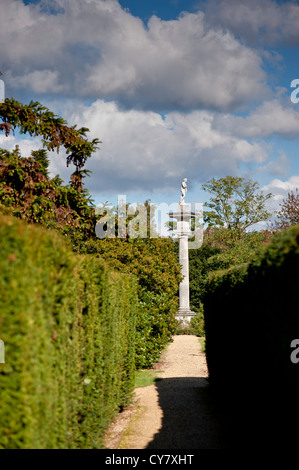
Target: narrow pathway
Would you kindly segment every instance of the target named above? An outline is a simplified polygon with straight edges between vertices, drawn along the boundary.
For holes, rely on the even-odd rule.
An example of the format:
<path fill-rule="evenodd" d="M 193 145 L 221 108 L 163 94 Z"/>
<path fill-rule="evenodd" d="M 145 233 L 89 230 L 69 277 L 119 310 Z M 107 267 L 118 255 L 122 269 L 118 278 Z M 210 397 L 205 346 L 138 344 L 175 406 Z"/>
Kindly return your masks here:
<path fill-rule="evenodd" d="M 208 375 L 205 355 L 202 351 L 198 338 L 191 335 L 174 336 L 173 341 L 162 355 L 161 360 L 156 366 L 157 375 L 159 379 L 155 384 L 135 390 L 135 404 L 129 411 L 130 418 L 121 440 L 118 444 L 119 449 L 218 449 L 225 448 L 224 433 L 211 398 L 207 379 Z"/>

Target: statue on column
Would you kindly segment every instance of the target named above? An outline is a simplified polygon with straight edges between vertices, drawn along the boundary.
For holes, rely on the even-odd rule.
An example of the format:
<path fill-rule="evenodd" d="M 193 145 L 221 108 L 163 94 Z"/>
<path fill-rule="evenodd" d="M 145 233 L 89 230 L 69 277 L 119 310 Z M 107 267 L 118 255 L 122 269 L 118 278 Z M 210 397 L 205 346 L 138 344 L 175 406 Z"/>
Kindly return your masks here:
<path fill-rule="evenodd" d="M 180 204 L 184 204 L 184 200 L 187 190 L 187 178 L 184 178 L 184 179 L 181 184 L 181 193 Z"/>

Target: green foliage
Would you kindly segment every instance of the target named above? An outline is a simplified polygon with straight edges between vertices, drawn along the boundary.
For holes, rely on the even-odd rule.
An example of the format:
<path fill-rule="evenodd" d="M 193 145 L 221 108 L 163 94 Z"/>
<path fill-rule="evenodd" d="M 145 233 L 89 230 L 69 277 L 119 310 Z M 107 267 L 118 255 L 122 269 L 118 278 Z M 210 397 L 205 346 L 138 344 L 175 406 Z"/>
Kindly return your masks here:
<path fill-rule="evenodd" d="M 6 216 L 0 216 L 1 271 L 0 284 L 1 299 L 0 310 L 0 336 L 5 344 L 6 363 L 0 365 L 0 448 L 102 448 L 103 433 L 115 412 L 127 403 L 134 385 L 134 361 L 135 325 L 137 310 L 137 294 L 135 278 L 112 272 L 101 260 L 89 255 L 76 255 L 64 244 L 60 235 Z"/>
<path fill-rule="evenodd" d="M 129 238 L 133 239 L 140 238 L 152 238 L 158 236 L 154 219 L 155 212 L 156 208 L 156 204 L 150 204 L 150 200 L 146 200 L 144 204 L 137 203 L 135 208 L 130 203 L 120 200 L 117 207 L 115 207 L 107 201 L 97 206 L 96 211 L 99 216 L 98 226 L 101 226 L 102 230 L 101 238 Z"/>
<path fill-rule="evenodd" d="M 137 345 L 137 363 L 138 367 L 150 366 L 158 357 L 165 344 L 169 341 L 174 329 L 174 316 L 178 307 L 178 286 L 180 278 L 180 268 L 174 250 L 174 244 L 171 239 L 145 238 L 112 238 L 100 239 L 96 237 L 95 226 L 98 218 L 88 196 L 88 191 L 79 192 L 73 187 L 69 185 L 63 186 L 58 176 L 52 179 L 47 178 L 41 170 L 40 163 L 30 158 L 21 158 L 18 152 L 10 152 L 2 150 L 0 157 L 0 202 L 7 208 L 11 209 L 11 214 L 30 222 L 38 223 L 48 228 L 52 228 L 62 233 L 74 251 L 87 254 L 92 253 L 107 261 L 115 270 L 129 274 L 133 273 L 138 279 L 138 293 L 140 301 L 137 330 L 138 334 Z M 148 204 L 145 204 L 148 216 L 148 222 L 151 223 L 151 215 Z M 115 217 L 114 212 L 110 210 L 109 217 Z M 44 161 L 42 168 L 47 165 Z M 146 338 L 147 344 L 142 343 Z"/>
<path fill-rule="evenodd" d="M 21 134 L 27 133 L 31 136 L 42 136 L 42 140 L 45 147 L 50 150 L 59 152 L 60 147 L 64 145 L 67 155 L 67 165 L 72 162 L 75 166 L 77 175 L 87 160 L 92 154 L 100 143 L 98 139 L 94 139 L 90 143 L 85 136 L 89 129 L 85 128 L 76 129 L 76 126 L 69 127 L 66 121 L 60 117 L 55 115 L 48 109 L 38 102 L 31 101 L 29 105 L 25 105 L 11 98 L 6 100 L 0 104 L 0 118 L 4 121 L 0 125 L 0 129 L 5 131 L 7 137 L 12 129 L 19 128 Z"/>
<path fill-rule="evenodd" d="M 271 215 L 265 208 L 265 203 L 273 194 L 265 194 L 259 191 L 259 187 L 258 182 L 248 181 L 244 178 L 227 176 L 228 177 L 217 179 L 212 179 L 202 186 L 204 190 L 212 194 L 210 201 L 204 205 L 212 210 L 204 212 L 204 222 L 211 226 L 224 227 L 237 233 L 239 238 L 243 236 L 246 230 L 252 225 L 268 219 Z"/>
<path fill-rule="evenodd" d="M 32 158 L 33 156 L 34 161 L 38 163 L 39 165 L 40 172 L 47 178 L 49 179 L 49 174 L 48 169 L 50 161 L 47 155 L 47 151 L 44 149 L 39 149 L 41 150 L 33 151 L 31 153 Z"/>
<path fill-rule="evenodd" d="M 203 306 L 201 303 L 201 311 L 197 312 L 195 316 L 191 318 L 190 325 L 190 334 L 195 334 L 196 336 L 203 337 L 205 336 L 205 326 L 204 321 Z"/>
<path fill-rule="evenodd" d="M 203 338 L 205 334 L 204 319 L 203 313 L 204 312 L 200 311 L 196 313 L 196 315 L 192 317 L 189 324 L 177 321 L 177 323 L 176 334 L 181 335 L 195 335 Z"/>
<path fill-rule="evenodd" d="M 154 238 L 150 239 L 121 239 L 115 238 L 92 241 L 85 244 L 86 251 L 96 253 L 108 262 L 113 269 L 129 274 L 134 274 L 138 280 L 138 290 L 139 306 L 136 327 L 136 368 L 150 367 L 158 358 L 165 345 L 170 341 L 176 325 L 174 316 L 178 309 L 178 287 L 181 277 L 180 268 L 175 251 L 175 245 L 171 239 Z"/>
<path fill-rule="evenodd" d="M 213 247 L 207 244 L 203 244 L 201 248 L 192 250 L 189 251 L 189 278 L 190 300 L 190 306 L 192 310 L 197 312 L 200 308 L 203 294 L 204 293 L 206 278 L 211 269 L 209 265 L 209 261 L 212 256 L 219 253 L 221 251 L 217 248 Z"/>
<path fill-rule="evenodd" d="M 277 433 L 279 420 L 288 425 L 292 419 L 296 420 L 299 415 L 297 400 L 299 390 L 298 369 L 290 360 L 290 346 L 293 339 L 299 337 L 298 294 L 299 273 L 298 269 L 299 255 L 299 225 L 274 236 L 269 244 L 258 252 L 250 262 L 210 276 L 204 299 L 204 307 L 207 359 L 211 384 L 225 405 L 238 421 L 238 414 L 245 424 L 259 419 L 259 429 L 255 432 L 262 432 L 261 439 L 269 432 L 272 436 L 273 429 Z M 227 363 L 229 363 L 230 387 L 227 387 L 228 376 Z M 282 432 L 288 431 L 284 426 Z M 244 414 L 240 415 L 240 408 Z"/>
<path fill-rule="evenodd" d="M 18 126 L 21 132 L 33 135 L 42 135 L 44 144 L 47 150 L 59 150 L 61 144 L 67 149 L 68 163 L 73 162 L 77 168 L 71 179 L 71 185 L 63 186 L 60 177 L 49 179 L 47 171 L 48 162 L 45 150 L 40 150 L 32 153 L 32 157 L 22 159 L 17 150 L 11 153 L 5 150 L 0 150 L 0 203 L 14 215 L 27 221 L 41 224 L 46 227 L 60 231 L 74 251 L 81 253 L 93 253 L 106 260 L 114 269 L 124 273 L 136 275 L 138 279 L 139 313 L 136 327 L 137 335 L 136 343 L 138 367 L 150 366 L 158 357 L 161 351 L 170 339 L 175 327 L 174 315 L 178 306 L 178 286 L 180 278 L 180 267 L 173 251 L 173 242 L 165 239 L 149 239 L 149 235 L 156 236 L 152 207 L 147 200 L 145 206 L 147 225 L 143 226 L 138 216 L 143 211 L 143 206 L 139 205 L 132 211 L 128 204 L 125 209 L 128 214 L 125 227 L 131 238 L 101 240 L 96 237 L 95 226 L 99 218 L 96 214 L 88 193 L 82 186 L 82 178 L 88 173 L 82 169 L 86 159 L 95 149 L 96 141 L 88 142 L 85 137 L 87 129 L 69 128 L 64 120 L 53 115 L 49 110 L 38 103 L 30 103 L 27 107 L 13 100 L 6 100 L 0 107 L 0 117 L 5 123 L 0 126 L 8 135 L 12 127 Z M 108 222 L 114 218 L 116 231 L 120 228 L 120 215 L 113 210 L 109 213 Z"/>
<path fill-rule="evenodd" d="M 215 228 L 206 232 L 204 238 L 204 242 L 201 248 L 189 251 L 190 292 L 190 302 L 191 306 L 194 311 L 202 311 L 202 304 L 209 278 L 214 273 L 247 262 L 254 257 L 256 251 L 268 241 L 267 233 L 259 232 L 251 232 L 247 233 L 240 239 L 235 231 L 230 230 L 223 228 Z"/>
<path fill-rule="evenodd" d="M 276 231 L 290 228 L 290 227 L 299 223 L 299 194 L 297 188 L 295 192 L 291 191 L 287 196 L 287 198 L 283 200 L 282 204 L 280 204 L 281 208 L 276 215 L 277 219 L 271 226 L 271 231 L 275 232 Z"/>
<path fill-rule="evenodd" d="M 0 201 L 3 205 L 12 209 L 11 214 L 27 221 L 41 224 L 48 228 L 52 228 L 61 232 L 73 245 L 74 250 L 78 251 L 81 243 L 87 237 L 95 237 L 94 228 L 96 221 L 95 211 L 91 204 L 88 191 L 84 190 L 80 192 L 70 185 L 62 186 L 59 176 L 52 179 L 47 178 L 47 158 L 43 150 L 33 152 L 33 158 L 21 158 L 18 151 L 10 152 L 0 149 Z"/>
<path fill-rule="evenodd" d="M 128 403 L 134 385 L 135 361 L 138 368 L 151 366 L 159 357 L 162 350 L 171 339 L 176 324 L 174 315 L 178 307 L 178 285 L 181 278 L 172 240 L 141 238 L 156 235 L 150 204 L 145 202 L 147 226 L 143 228 L 141 220 L 134 221 L 142 209 L 140 205 L 129 215 L 127 228 L 133 238 L 98 240 L 94 229 L 98 219 L 88 192 L 83 187 L 82 179 L 89 173 L 82 169 L 86 160 L 95 150 L 98 139 L 88 142 L 86 136 L 87 129 L 76 130 L 37 102 L 25 106 L 14 100 L 6 100 L 0 106 L 1 129 L 7 135 L 16 127 L 32 136 L 41 135 L 46 149 L 59 151 L 61 144 L 67 150 L 67 164 L 72 162 L 77 170 L 71 175 L 71 184 L 64 186 L 59 176 L 50 179 L 48 173 L 48 157 L 45 149 L 32 152 L 30 158 L 21 158 L 18 149 L 12 152 L 0 148 L 0 212 L 60 232 L 63 236 L 11 219 L 2 218 L 3 274 L 0 286 L 5 300 L 0 308 L 0 331 L 7 346 L 6 352 L 8 361 L 0 372 L 0 448 L 98 448 L 102 446 L 103 433 L 114 413 Z M 116 214 L 116 229 L 121 218 Z M 63 243 L 63 239 L 71 246 L 72 251 Z M 109 266 L 102 263 L 105 258 Z"/>
<path fill-rule="evenodd" d="M 206 243 L 214 247 L 219 249 L 219 252 L 212 255 L 208 261 L 208 270 L 213 271 L 227 269 L 232 266 L 244 263 L 250 260 L 258 249 L 269 240 L 267 233 L 261 232 L 248 232 L 240 239 L 234 231 L 223 229 L 214 229 L 209 235 L 209 237 Z"/>
<path fill-rule="evenodd" d="M 142 368 L 151 367 L 159 358 L 162 351 L 171 340 L 172 335 L 175 331 L 176 323 L 174 315 L 177 311 L 178 307 L 176 298 L 173 299 L 171 295 L 167 295 L 166 293 L 156 294 L 145 289 L 138 289 L 139 305 L 136 326 L 136 365 L 137 369 Z"/>

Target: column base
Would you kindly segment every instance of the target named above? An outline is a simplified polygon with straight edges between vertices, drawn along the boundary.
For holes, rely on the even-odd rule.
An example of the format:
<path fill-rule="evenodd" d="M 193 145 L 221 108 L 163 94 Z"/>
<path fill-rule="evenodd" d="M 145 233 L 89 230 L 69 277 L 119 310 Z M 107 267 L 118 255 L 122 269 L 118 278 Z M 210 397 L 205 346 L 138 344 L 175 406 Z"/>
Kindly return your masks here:
<path fill-rule="evenodd" d="M 191 318 L 195 316 L 196 314 L 197 313 L 190 310 L 191 309 L 183 308 L 179 308 L 179 310 L 175 315 L 176 320 L 179 322 L 179 326 L 181 327 L 185 327 L 190 326 L 190 324 Z"/>

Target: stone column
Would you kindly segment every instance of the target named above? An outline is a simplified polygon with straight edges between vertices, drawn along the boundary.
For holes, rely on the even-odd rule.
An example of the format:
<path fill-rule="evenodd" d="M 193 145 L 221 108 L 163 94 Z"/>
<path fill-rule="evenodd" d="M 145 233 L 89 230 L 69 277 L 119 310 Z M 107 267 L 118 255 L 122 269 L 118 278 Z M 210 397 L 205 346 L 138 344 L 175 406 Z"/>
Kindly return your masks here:
<path fill-rule="evenodd" d="M 5 98 L 5 85 L 3 81 L 4 80 L 0 80 L 0 103 L 4 102 Z M 1 71 L 0 73 L 1 75 Z"/>
<path fill-rule="evenodd" d="M 184 234 L 179 234 L 179 260 L 181 267 L 181 272 L 184 277 L 179 286 L 179 311 L 183 313 L 185 311 L 189 311 L 189 269 L 188 246 L 188 235 Z"/>
<path fill-rule="evenodd" d="M 177 212 L 170 213 L 169 216 L 177 220 L 177 228 L 176 233 L 179 240 L 179 261 L 182 268 L 181 272 L 183 276 L 183 280 L 180 282 L 179 289 L 179 310 L 175 317 L 183 324 L 187 326 L 190 322 L 191 319 L 196 313 L 190 310 L 189 297 L 189 262 L 188 239 L 192 234 L 190 227 L 190 219 L 196 215 L 190 211 L 187 204 L 183 203 L 178 205 L 178 209 Z"/>

